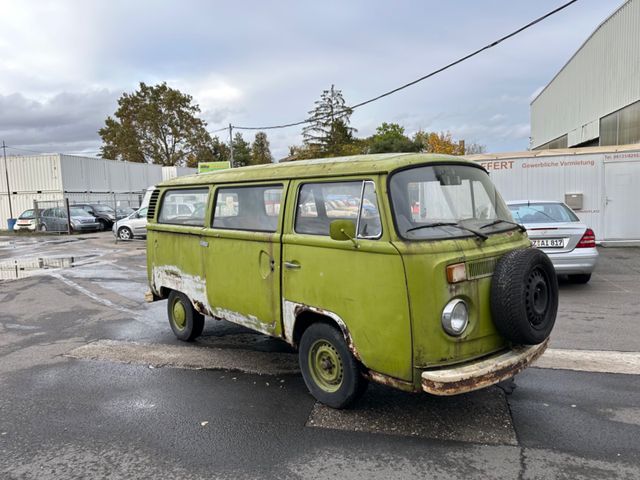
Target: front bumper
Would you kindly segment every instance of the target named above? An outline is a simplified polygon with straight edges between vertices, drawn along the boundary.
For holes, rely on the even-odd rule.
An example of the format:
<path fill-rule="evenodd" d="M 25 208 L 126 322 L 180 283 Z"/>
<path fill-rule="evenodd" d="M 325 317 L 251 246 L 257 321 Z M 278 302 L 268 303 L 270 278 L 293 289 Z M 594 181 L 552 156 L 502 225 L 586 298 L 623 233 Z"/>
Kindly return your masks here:
<path fill-rule="evenodd" d="M 423 371 L 421 375 L 422 379 L 422 388 L 425 392 L 436 395 L 445 396 L 454 395 L 484 388 L 514 376 L 523 370 L 544 353 L 548 345 L 549 338 L 539 345 L 515 347 L 508 351 L 476 361 L 435 370 Z"/>
<path fill-rule="evenodd" d="M 100 226 L 100 224 L 96 222 L 97 223 L 82 223 L 73 225 L 73 229 L 76 231 L 95 231 L 99 230 Z"/>
<path fill-rule="evenodd" d="M 34 224 L 30 224 L 20 225 L 16 223 L 13 228 L 15 232 L 16 231 L 24 230 L 35 231 L 36 229 L 36 225 Z"/>
<path fill-rule="evenodd" d="M 596 248 L 576 248 L 570 252 L 564 253 L 556 253 L 545 251 L 552 262 L 557 273 L 560 274 L 589 274 L 593 272 L 597 263 L 598 257 L 598 252 Z"/>

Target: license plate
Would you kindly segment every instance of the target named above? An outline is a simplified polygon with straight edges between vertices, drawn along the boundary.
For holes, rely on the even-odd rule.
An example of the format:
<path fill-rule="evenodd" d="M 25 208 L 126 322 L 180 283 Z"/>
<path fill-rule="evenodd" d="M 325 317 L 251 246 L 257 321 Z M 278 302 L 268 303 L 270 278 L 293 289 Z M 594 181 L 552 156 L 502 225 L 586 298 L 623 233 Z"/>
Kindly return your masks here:
<path fill-rule="evenodd" d="M 540 248 L 564 248 L 564 240 L 561 238 L 557 238 L 555 239 L 531 239 L 533 246 Z"/>

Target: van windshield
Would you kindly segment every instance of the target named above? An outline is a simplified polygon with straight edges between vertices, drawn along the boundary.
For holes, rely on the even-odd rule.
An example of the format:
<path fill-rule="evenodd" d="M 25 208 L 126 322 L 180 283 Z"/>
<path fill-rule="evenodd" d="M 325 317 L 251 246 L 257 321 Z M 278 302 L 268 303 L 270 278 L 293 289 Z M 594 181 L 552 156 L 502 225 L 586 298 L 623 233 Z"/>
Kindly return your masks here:
<path fill-rule="evenodd" d="M 485 234 L 517 228 L 506 205 L 496 190 L 487 173 L 481 168 L 468 165 L 447 164 L 416 167 L 399 171 L 391 176 L 390 190 L 396 227 L 401 238 L 412 240 L 466 237 L 475 235 L 486 238 Z"/>

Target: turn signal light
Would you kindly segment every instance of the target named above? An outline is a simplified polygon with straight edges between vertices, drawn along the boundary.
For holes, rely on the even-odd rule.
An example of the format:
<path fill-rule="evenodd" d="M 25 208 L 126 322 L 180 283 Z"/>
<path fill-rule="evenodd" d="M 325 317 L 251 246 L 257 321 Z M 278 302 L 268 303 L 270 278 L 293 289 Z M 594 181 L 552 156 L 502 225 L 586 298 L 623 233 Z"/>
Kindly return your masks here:
<path fill-rule="evenodd" d="M 595 239 L 595 235 L 592 229 L 587 228 L 585 232 L 580 240 L 576 246 L 576 248 L 595 248 L 596 246 Z"/>
<path fill-rule="evenodd" d="M 467 279 L 466 272 L 466 267 L 465 263 L 459 263 L 457 264 L 450 265 L 446 267 L 447 279 L 449 283 L 458 283 L 463 281 Z"/>

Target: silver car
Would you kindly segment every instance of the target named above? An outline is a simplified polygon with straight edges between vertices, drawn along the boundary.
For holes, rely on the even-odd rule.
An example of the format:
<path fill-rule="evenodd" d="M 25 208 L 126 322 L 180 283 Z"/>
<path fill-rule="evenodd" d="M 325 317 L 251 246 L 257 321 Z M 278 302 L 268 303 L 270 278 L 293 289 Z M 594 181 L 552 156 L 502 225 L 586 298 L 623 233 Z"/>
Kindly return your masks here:
<path fill-rule="evenodd" d="M 112 231 L 116 237 L 122 240 L 129 240 L 137 236 L 146 236 L 147 214 L 147 207 L 138 210 L 132 213 L 127 217 L 114 222 L 112 229 Z"/>
<path fill-rule="evenodd" d="M 558 275 L 568 275 L 570 281 L 577 283 L 587 283 L 597 263 L 598 255 L 595 242 L 595 235 L 592 229 L 580 221 L 574 212 L 564 202 L 552 201 L 508 201 L 507 203 L 515 221 L 524 225 L 533 245 L 544 251 L 550 258 Z"/>

